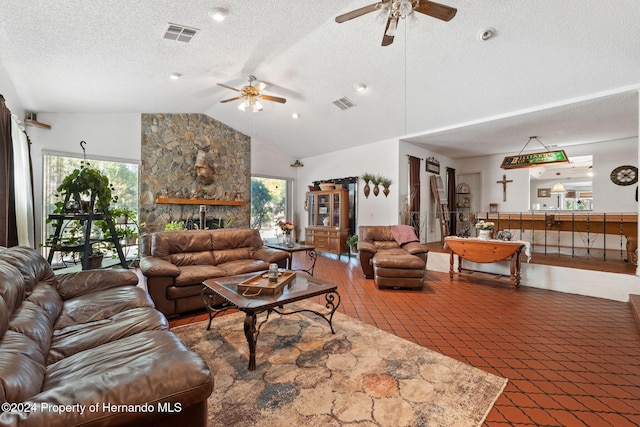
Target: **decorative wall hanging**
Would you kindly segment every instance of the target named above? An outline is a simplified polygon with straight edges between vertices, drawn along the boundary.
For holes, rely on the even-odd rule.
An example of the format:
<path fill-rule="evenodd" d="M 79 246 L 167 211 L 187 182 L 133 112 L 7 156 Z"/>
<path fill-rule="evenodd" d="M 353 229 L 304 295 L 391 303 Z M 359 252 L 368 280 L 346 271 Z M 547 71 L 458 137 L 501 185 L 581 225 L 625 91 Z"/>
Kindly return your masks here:
<path fill-rule="evenodd" d="M 426 172 L 434 173 L 435 174 L 439 174 L 440 172 L 440 164 L 438 160 L 433 157 L 430 157 L 426 159 Z"/>
<path fill-rule="evenodd" d="M 630 165 L 624 165 L 614 168 L 610 175 L 610 179 L 614 184 L 624 186 L 628 185 L 632 185 L 638 182 L 638 168 L 634 166 Z"/>
<path fill-rule="evenodd" d="M 364 173 L 361 177 L 362 180 L 365 181 L 365 185 L 363 188 L 364 194 L 367 199 L 369 195 L 371 190 L 369 183 L 371 182 L 375 175 L 367 173 Z"/>

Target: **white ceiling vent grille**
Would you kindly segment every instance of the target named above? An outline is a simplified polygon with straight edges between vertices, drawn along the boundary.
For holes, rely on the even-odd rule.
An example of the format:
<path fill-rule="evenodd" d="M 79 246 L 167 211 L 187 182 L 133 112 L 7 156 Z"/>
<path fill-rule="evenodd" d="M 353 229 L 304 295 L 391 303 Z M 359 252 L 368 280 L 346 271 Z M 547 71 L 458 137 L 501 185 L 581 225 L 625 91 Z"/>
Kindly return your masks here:
<path fill-rule="evenodd" d="M 197 33 L 200 29 L 185 26 L 183 25 L 169 23 L 167 28 L 163 36 L 164 39 L 174 40 L 188 43 Z"/>
<path fill-rule="evenodd" d="M 345 110 L 353 107 L 357 105 L 347 97 L 344 97 L 332 102 L 335 105 L 342 110 Z"/>

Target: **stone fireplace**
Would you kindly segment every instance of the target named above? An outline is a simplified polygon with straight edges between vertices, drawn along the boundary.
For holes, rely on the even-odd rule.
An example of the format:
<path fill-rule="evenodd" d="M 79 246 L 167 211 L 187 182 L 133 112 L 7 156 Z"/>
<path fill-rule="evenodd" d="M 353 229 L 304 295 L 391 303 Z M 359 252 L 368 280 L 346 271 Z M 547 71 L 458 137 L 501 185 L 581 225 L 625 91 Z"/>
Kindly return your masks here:
<path fill-rule="evenodd" d="M 207 223 L 223 224 L 224 227 L 247 228 L 250 223 L 250 199 L 251 195 L 250 154 L 251 142 L 249 137 L 203 114 L 142 114 L 142 146 L 140 176 L 140 220 L 145 222 L 147 232 L 163 231 L 165 225 L 173 221 L 183 221 L 187 224 L 199 224 L 200 210 L 204 208 Z"/>

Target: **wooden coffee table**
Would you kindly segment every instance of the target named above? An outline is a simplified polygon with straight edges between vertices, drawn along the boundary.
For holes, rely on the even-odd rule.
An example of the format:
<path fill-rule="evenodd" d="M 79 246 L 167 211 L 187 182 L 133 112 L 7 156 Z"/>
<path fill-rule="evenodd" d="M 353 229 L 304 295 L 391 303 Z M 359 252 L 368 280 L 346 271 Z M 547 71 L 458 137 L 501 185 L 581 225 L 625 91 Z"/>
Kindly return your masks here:
<path fill-rule="evenodd" d="M 337 291 L 337 285 L 322 281 L 301 273 L 296 273 L 296 277 L 290 284 L 285 286 L 282 292 L 276 295 L 268 295 L 252 297 L 244 296 L 238 292 L 238 284 L 255 276 L 258 272 L 246 274 L 205 280 L 203 283 L 202 298 L 209 315 L 209 322 L 207 327 L 209 331 L 213 319 L 219 314 L 229 309 L 235 308 L 245 313 L 244 330 L 249 348 L 249 370 L 255 370 L 256 364 L 255 358 L 257 341 L 261 328 L 269 318 L 272 311 L 282 315 L 288 315 L 301 312 L 312 312 L 327 321 L 333 334 L 335 334 L 332 323 L 332 318 L 340 303 L 340 297 Z M 325 306 L 328 311 L 323 313 L 309 309 L 295 310 L 285 310 L 284 306 L 291 303 L 311 298 L 320 295 L 325 295 Z M 266 316 L 256 328 L 257 315 L 266 311 Z M 222 303 L 217 302 L 222 299 Z"/>

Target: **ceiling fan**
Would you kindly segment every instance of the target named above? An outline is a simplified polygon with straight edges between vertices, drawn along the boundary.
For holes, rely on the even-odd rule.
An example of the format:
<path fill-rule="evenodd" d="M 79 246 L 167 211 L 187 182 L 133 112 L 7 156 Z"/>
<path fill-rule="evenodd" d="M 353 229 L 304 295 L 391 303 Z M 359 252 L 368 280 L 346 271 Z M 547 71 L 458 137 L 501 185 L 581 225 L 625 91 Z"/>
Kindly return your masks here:
<path fill-rule="evenodd" d="M 444 21 L 449 21 L 456 15 L 457 11 L 455 8 L 426 0 L 383 0 L 378 2 L 352 11 L 339 16 L 334 19 L 338 24 L 361 16 L 380 9 L 381 14 L 387 15 L 387 20 L 384 34 L 382 42 L 382 46 L 387 46 L 393 43 L 396 29 L 399 19 L 403 19 L 411 15 L 416 11 Z"/>
<path fill-rule="evenodd" d="M 286 103 L 286 99 L 281 97 L 265 95 L 260 92 L 267 86 L 264 82 L 257 81 L 256 77 L 251 74 L 248 78 L 249 84 L 239 89 L 220 83 L 216 83 L 220 86 L 239 92 L 240 96 L 220 101 L 222 103 L 224 103 L 240 99 L 244 101 L 237 107 L 244 112 L 247 108 L 251 108 L 253 112 L 259 112 L 264 108 L 259 101 L 261 99 L 281 103 Z"/>

